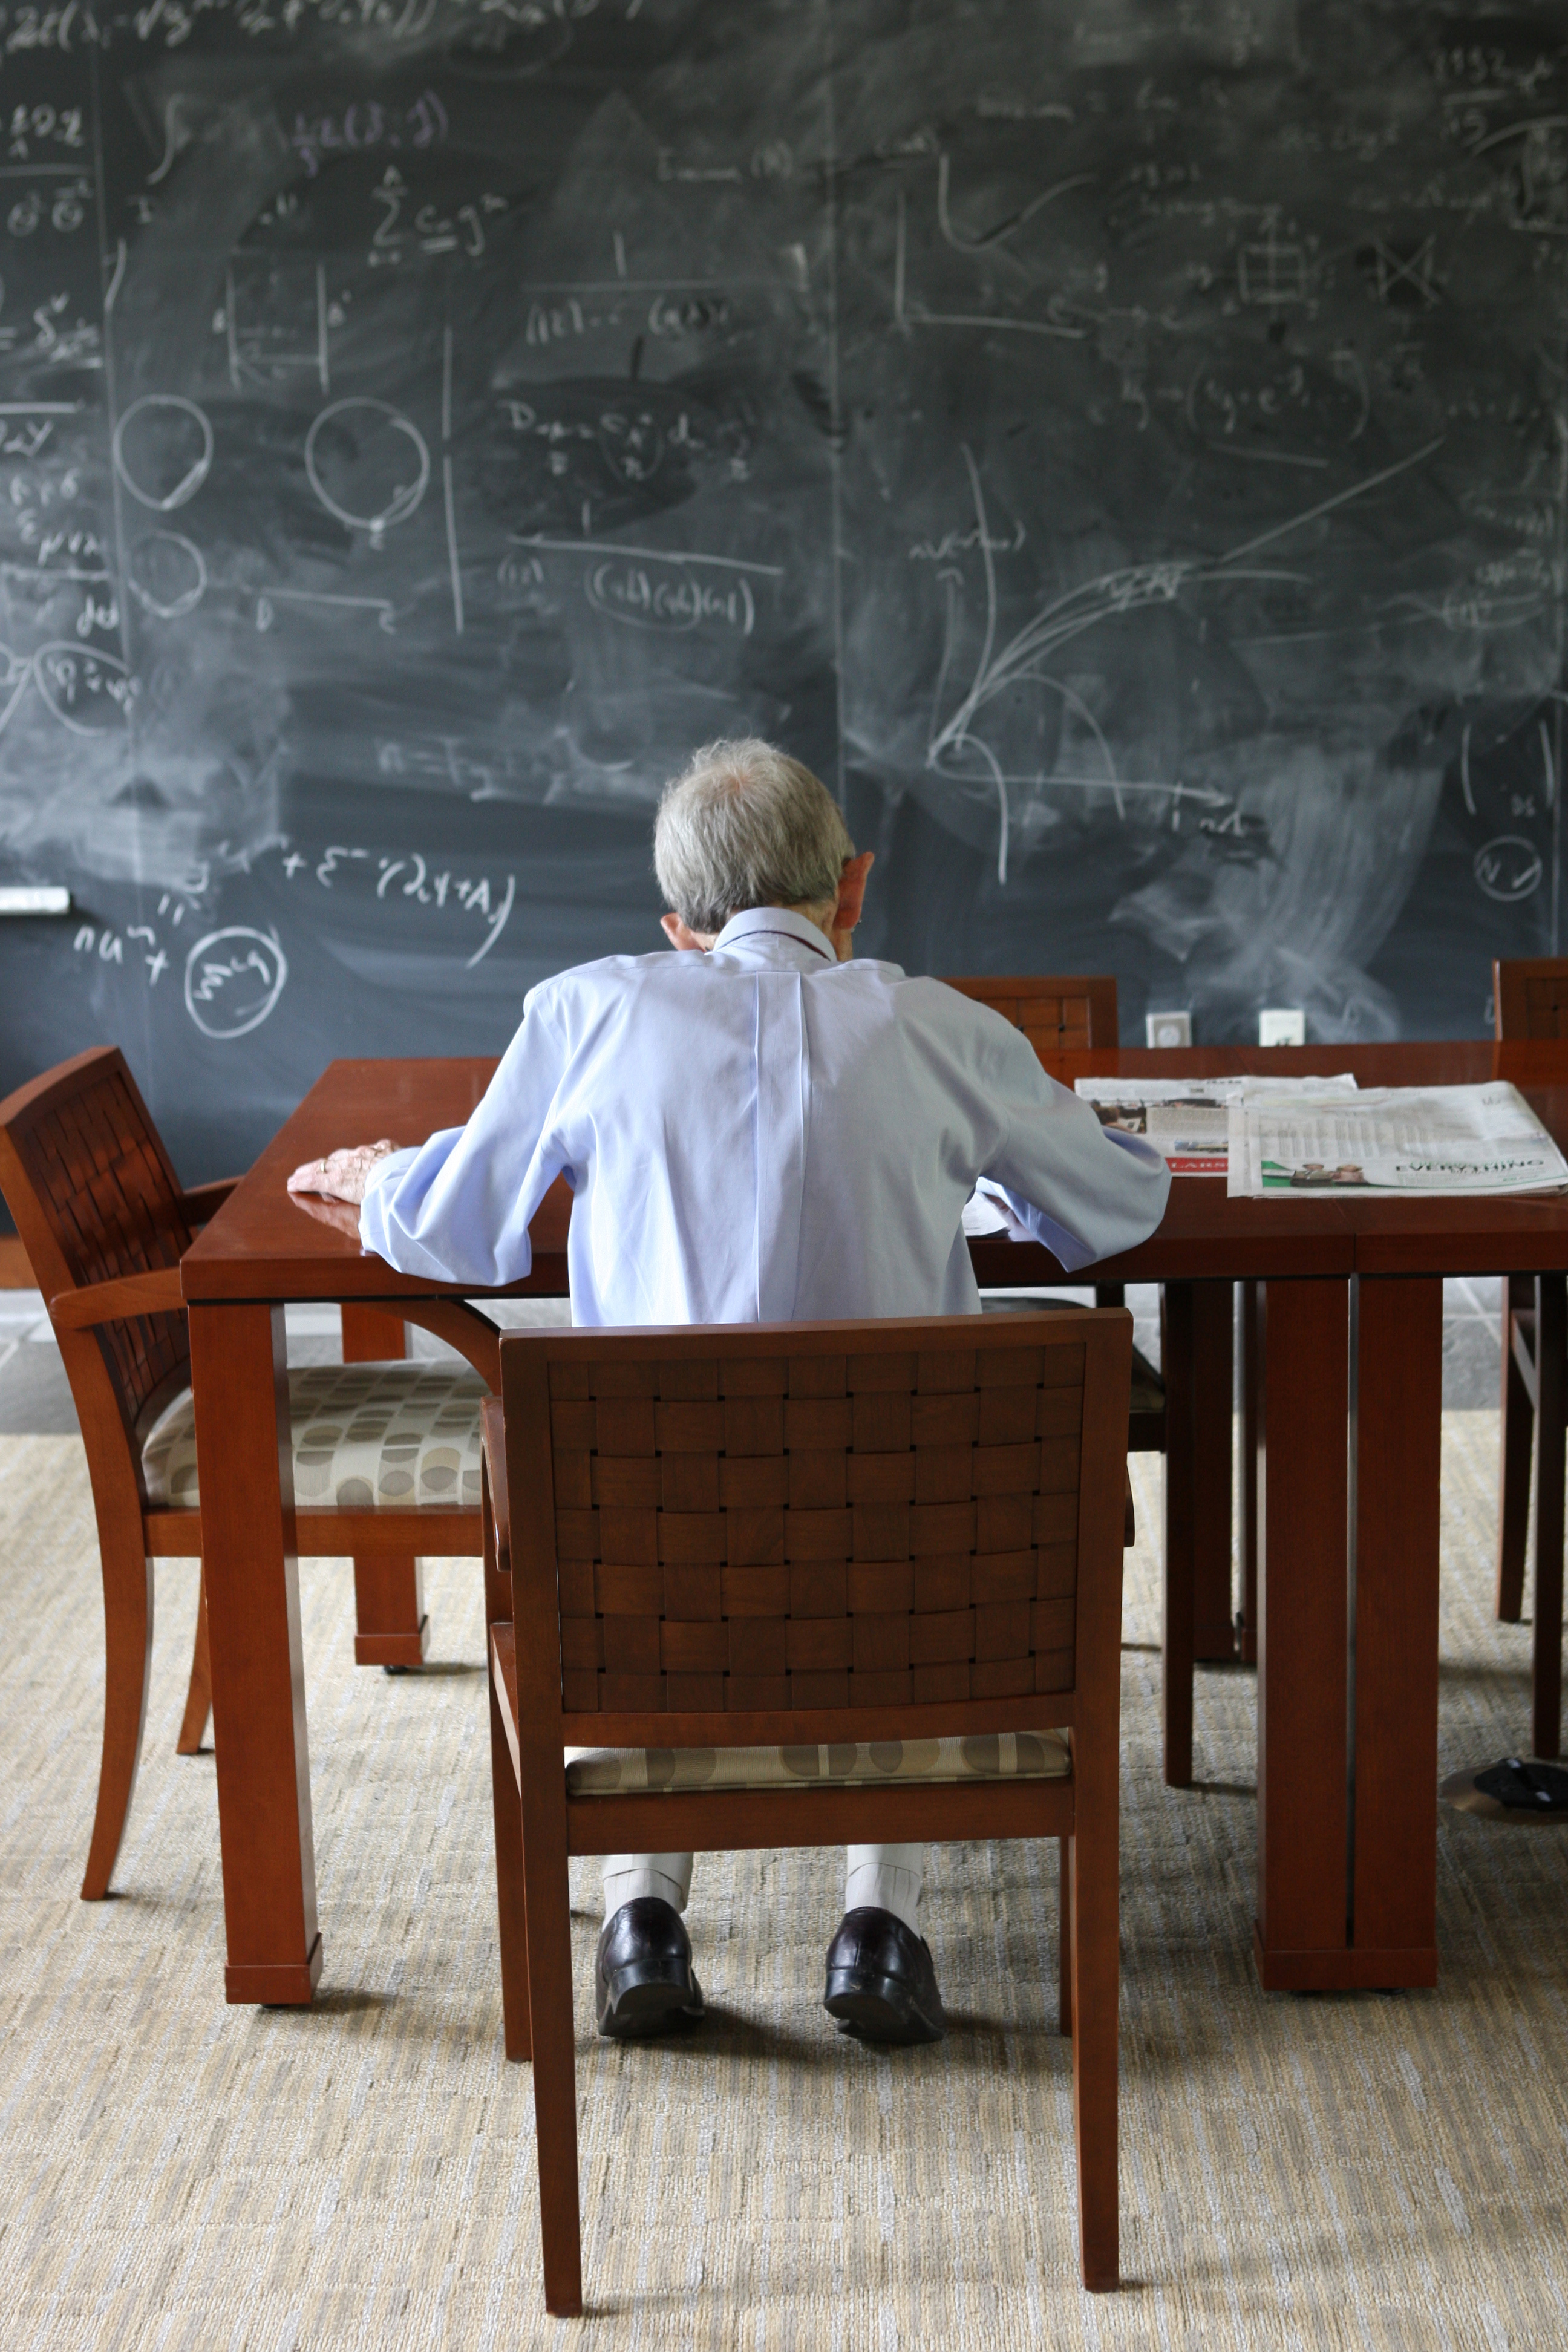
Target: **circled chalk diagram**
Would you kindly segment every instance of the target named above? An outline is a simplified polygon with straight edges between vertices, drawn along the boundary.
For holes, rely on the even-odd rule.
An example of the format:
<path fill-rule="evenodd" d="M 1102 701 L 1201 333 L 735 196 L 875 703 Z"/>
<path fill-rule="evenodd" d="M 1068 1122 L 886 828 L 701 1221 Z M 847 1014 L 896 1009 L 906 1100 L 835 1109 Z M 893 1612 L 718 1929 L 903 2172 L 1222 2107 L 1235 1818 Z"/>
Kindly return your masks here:
<path fill-rule="evenodd" d="M 213 428 L 204 411 L 195 403 L 178 394 L 148 394 L 133 403 L 118 420 L 112 440 L 113 465 L 122 482 L 138 502 L 155 512 L 169 513 L 188 502 L 201 488 L 210 469 L 214 453 Z M 128 428 L 142 415 L 156 420 L 164 446 L 173 432 L 195 452 L 187 457 L 185 449 L 176 446 L 172 454 L 175 464 L 184 462 L 185 469 L 163 494 L 138 482 L 127 461 L 124 444 Z"/>
<path fill-rule="evenodd" d="M 193 945 L 186 959 L 184 985 L 184 1005 L 195 1025 L 205 1035 L 219 1041 L 236 1040 L 260 1026 L 274 1010 L 288 978 L 288 961 L 276 936 L 247 926 L 228 926 L 206 935 Z"/>
<path fill-rule="evenodd" d="M 68 640 L 44 644 L 33 656 L 32 670 L 44 701 L 54 717 L 71 732 L 86 736 L 102 735 L 125 722 L 136 686 L 125 663 L 117 657 Z"/>
<path fill-rule="evenodd" d="M 206 568 L 201 551 L 190 539 L 171 530 L 154 530 L 138 543 L 132 551 L 128 568 L 128 584 L 138 602 L 151 616 L 169 622 L 184 616 L 200 602 L 207 584 Z"/>
<path fill-rule="evenodd" d="M 1525 837 L 1503 835 L 1488 843 L 1474 855 L 1473 870 L 1479 887 L 1488 898 L 1501 903 L 1510 903 L 1530 896 L 1538 887 L 1543 875 L 1543 862 L 1533 844 Z"/>
<path fill-rule="evenodd" d="M 431 470 L 428 447 L 416 425 L 388 404 L 370 397 L 353 397 L 332 404 L 319 414 L 310 428 L 305 446 L 305 467 L 312 489 L 328 512 L 352 529 L 367 530 L 375 541 L 389 529 L 411 517 L 425 495 Z M 386 502 L 376 513 L 353 512 L 330 492 L 321 477 L 320 438 L 325 426 L 336 423 L 346 442 L 346 467 L 363 464 L 368 471 L 391 470 L 408 452 L 397 452 L 389 465 L 390 434 L 401 434 L 411 445 L 418 470 L 413 483 L 394 479 Z M 351 412 L 362 413 L 351 422 Z"/>

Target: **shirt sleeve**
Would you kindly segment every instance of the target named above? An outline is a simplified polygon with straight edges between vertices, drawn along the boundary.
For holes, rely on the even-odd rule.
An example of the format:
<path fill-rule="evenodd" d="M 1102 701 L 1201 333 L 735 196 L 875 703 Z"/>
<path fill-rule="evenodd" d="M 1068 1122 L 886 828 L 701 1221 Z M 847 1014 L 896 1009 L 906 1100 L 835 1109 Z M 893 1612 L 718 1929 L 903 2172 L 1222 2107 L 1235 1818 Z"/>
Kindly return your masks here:
<path fill-rule="evenodd" d="M 1050 1249 L 1069 1273 L 1130 1248 L 1151 1234 L 1163 1218 L 1172 1179 L 1165 1159 L 1146 1139 L 1102 1126 L 1090 1105 L 1047 1076 L 1025 1039 L 1014 1031 L 1000 1073 L 998 1107 L 1005 1121 L 1005 1139 L 984 1172 L 1021 1227 Z"/>
<path fill-rule="evenodd" d="M 361 1210 L 361 1244 L 402 1272 L 479 1288 L 500 1287 L 526 1276 L 532 1264 L 528 1227 L 545 1192 L 564 1166 L 553 1119 L 566 1056 L 560 1034 L 534 996 L 481 1101 L 465 1126 L 437 1131 L 422 1146 L 387 1155 L 374 1171 Z"/>

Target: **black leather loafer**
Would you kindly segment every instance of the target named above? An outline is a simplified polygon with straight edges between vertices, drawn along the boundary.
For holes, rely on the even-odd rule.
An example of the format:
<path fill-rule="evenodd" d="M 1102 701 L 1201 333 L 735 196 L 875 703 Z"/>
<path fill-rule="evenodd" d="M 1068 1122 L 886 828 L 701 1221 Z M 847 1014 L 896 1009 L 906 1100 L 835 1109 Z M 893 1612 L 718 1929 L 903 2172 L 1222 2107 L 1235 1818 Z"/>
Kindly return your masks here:
<path fill-rule="evenodd" d="M 656 1896 L 639 1896 L 621 1906 L 604 1925 L 595 1958 L 595 2011 L 599 2033 L 610 2038 L 633 2038 L 652 2035 L 703 2015 L 703 1996 L 692 1966 L 691 1947 L 682 1921 L 671 1906 Z"/>
<path fill-rule="evenodd" d="M 927 1943 L 896 1916 L 879 1907 L 863 1906 L 847 1912 L 827 1951 L 825 2006 L 844 2030 L 872 2041 L 899 2043 L 931 2042 L 944 2038 L 945 2024 L 931 1953 Z"/>

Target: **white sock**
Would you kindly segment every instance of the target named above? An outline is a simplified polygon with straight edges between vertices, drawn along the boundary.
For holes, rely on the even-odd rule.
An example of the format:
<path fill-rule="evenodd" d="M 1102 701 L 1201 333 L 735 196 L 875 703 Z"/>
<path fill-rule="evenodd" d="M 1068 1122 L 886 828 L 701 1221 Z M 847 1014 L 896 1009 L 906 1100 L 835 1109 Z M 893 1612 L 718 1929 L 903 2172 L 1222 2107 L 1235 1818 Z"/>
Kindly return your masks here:
<path fill-rule="evenodd" d="M 919 1935 L 918 1911 L 923 1882 L 923 1848 L 922 1844 L 852 1845 L 847 1852 L 846 1910 L 871 1906 L 889 1912 Z"/>
<path fill-rule="evenodd" d="M 604 1859 L 604 1916 L 607 1921 L 624 1904 L 641 1896 L 656 1896 L 669 1904 L 679 1914 L 685 1911 L 689 1897 L 693 1861 L 691 1853 L 611 1854 Z"/>

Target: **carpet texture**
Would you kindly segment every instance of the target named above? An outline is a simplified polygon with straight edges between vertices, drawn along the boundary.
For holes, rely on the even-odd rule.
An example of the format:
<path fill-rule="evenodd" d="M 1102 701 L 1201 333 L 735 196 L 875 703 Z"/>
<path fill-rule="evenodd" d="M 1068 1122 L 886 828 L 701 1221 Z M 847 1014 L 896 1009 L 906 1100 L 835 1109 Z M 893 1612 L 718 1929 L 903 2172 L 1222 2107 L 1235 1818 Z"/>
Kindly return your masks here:
<path fill-rule="evenodd" d="M 1130 1559 L 1124 1652 L 1121 2294 L 1089 2299 L 1076 2284 L 1069 2047 L 1056 2034 L 1056 1851 L 1017 1844 L 933 1850 L 924 1914 L 952 2025 L 945 2045 L 889 2053 L 842 2042 L 820 2010 L 822 1953 L 840 1913 L 841 1860 L 831 1853 L 699 1858 L 689 1918 L 710 2019 L 687 2040 L 629 2048 L 594 2038 L 589 2000 L 597 1865 L 573 1864 L 586 2321 L 549 2321 L 540 2292 L 530 2069 L 501 2059 L 479 1573 L 473 1562 L 434 1563 L 426 1577 L 437 1665 L 399 1680 L 353 1666 L 348 1563 L 308 1561 L 301 1575 L 325 1975 L 311 2012 L 226 2009 L 213 1760 L 174 1755 L 195 1601 L 191 1567 L 163 1564 L 147 1746 L 112 1902 L 78 1900 L 96 1779 L 102 1640 L 91 1512 L 79 1442 L 57 1436 L 0 1438 L 0 2337 L 10 2352 L 82 2346 L 270 2352 L 342 2346 L 869 2347 L 1521 2347 L 1568 2345 L 1563 2074 L 1564 1833 L 1439 1820 L 1439 1990 L 1402 1996 L 1263 1996 L 1251 1969 L 1255 1679 L 1244 1670 L 1199 1670 L 1196 1789 L 1166 1792 L 1158 1778 L 1157 1460 L 1134 1457 L 1141 1539 Z M 1496 1415 L 1446 1417 L 1441 1769 L 1497 1758 L 1525 1734 L 1530 1630 L 1490 1621 Z"/>

